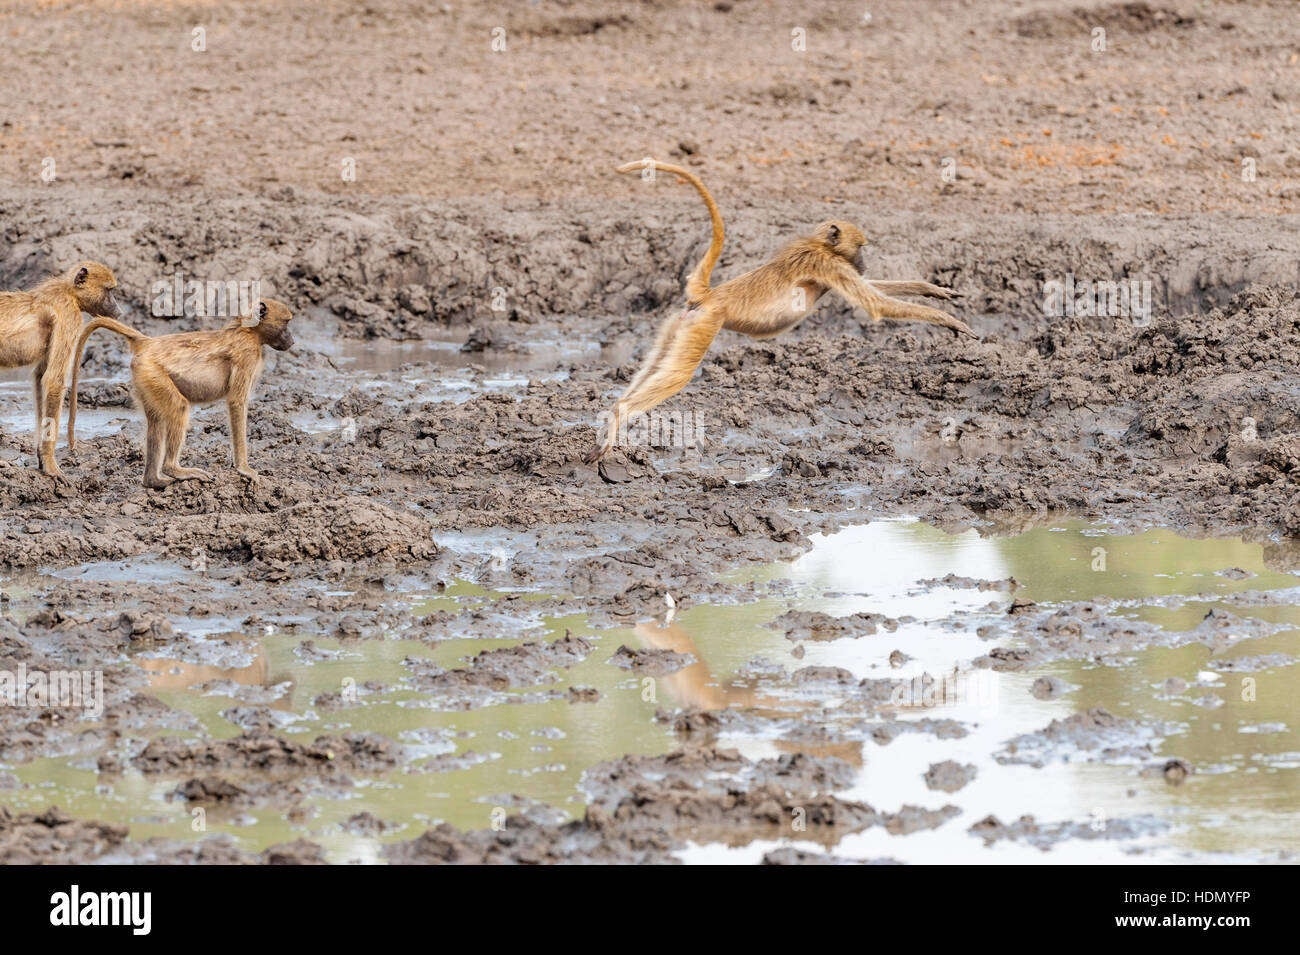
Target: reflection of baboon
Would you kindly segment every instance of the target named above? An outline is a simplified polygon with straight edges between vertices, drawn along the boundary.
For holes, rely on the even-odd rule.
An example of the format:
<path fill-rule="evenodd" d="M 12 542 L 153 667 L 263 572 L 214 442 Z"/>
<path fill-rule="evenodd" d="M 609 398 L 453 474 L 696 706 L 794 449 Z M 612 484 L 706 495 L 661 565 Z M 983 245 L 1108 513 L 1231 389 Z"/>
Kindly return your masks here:
<path fill-rule="evenodd" d="M 660 678 L 668 688 L 686 707 L 708 711 L 739 707 L 784 711 L 807 709 L 808 704 L 749 689 L 720 685 L 690 635 L 677 624 L 658 625 L 654 620 L 636 624 L 634 630 L 645 646 L 692 655 L 697 662 Z M 818 756 L 836 756 L 855 766 L 862 766 L 861 741 L 850 741 L 819 743 L 796 742 L 777 739 L 771 742 L 779 751 L 807 753 Z"/>
<path fill-rule="evenodd" d="M 66 276 L 50 278 L 28 291 L 0 292 L 0 368 L 16 368 L 34 364 L 35 415 L 39 467 L 47 474 L 61 479 L 65 476 L 53 458 L 69 365 L 72 361 L 83 311 L 98 316 L 118 317 L 120 312 L 113 295 L 117 282 L 111 270 L 99 263 L 83 262 L 73 268 Z"/>
<path fill-rule="evenodd" d="M 675 623 L 661 626 L 652 620 L 636 624 L 634 630 L 645 646 L 694 656 L 696 662 L 661 678 L 672 692 L 687 706 L 705 710 L 716 710 L 734 706 L 781 705 L 781 701 L 771 697 L 759 698 L 753 690 L 719 686 L 707 664 L 688 633 Z"/>
<path fill-rule="evenodd" d="M 77 401 L 76 388 L 82 354 L 88 337 L 98 328 L 108 329 L 128 338 L 132 352 L 132 390 L 146 417 L 144 486 L 159 489 L 177 479 L 209 479 L 205 471 L 180 467 L 179 457 L 188 427 L 191 403 L 206 404 L 225 399 L 228 407 L 235 466 L 240 474 L 255 482 L 259 476 L 247 465 L 246 424 L 249 394 L 264 366 L 263 345 L 282 351 L 292 347 L 294 337 L 287 326 L 293 315 L 283 303 L 263 299 L 255 306 L 253 315 L 230 321 L 222 330 L 171 334 L 154 339 L 111 319 L 95 319 L 85 327 L 77 344 L 69 418 L 69 446 L 73 446 Z"/>
<path fill-rule="evenodd" d="M 257 646 L 255 658 L 249 666 L 237 668 L 223 668 L 211 665 L 156 658 L 135 658 L 134 663 L 148 673 L 150 688 L 156 690 L 184 690 L 209 681 L 228 680 L 242 686 L 259 687 L 271 685 L 272 681 L 269 672 L 269 659 L 263 647 Z M 273 708 L 290 709 L 291 698 L 287 695 L 269 705 Z"/>
<path fill-rule="evenodd" d="M 885 292 L 951 299 L 953 291 L 924 282 L 871 282 L 861 278 L 863 234 L 848 222 L 828 221 L 818 225 L 811 235 L 793 240 L 770 262 L 712 289 L 708 280 L 723 246 L 723 225 L 717 206 L 704 184 L 687 169 L 650 160 L 618 166 L 618 173 L 652 169 L 678 175 L 690 182 L 703 198 L 711 216 L 713 233 L 709 249 L 687 280 L 687 307 L 666 321 L 642 365 L 610 413 L 606 438 L 587 455 L 587 463 L 595 463 L 610 453 L 627 418 L 653 408 L 682 389 L 691 378 L 717 333 L 724 328 L 762 339 L 790 330 L 809 314 L 824 293 L 833 290 L 867 312 L 875 322 L 885 318 L 934 323 L 968 335 L 972 333 L 964 322 L 942 311 L 888 297 Z"/>

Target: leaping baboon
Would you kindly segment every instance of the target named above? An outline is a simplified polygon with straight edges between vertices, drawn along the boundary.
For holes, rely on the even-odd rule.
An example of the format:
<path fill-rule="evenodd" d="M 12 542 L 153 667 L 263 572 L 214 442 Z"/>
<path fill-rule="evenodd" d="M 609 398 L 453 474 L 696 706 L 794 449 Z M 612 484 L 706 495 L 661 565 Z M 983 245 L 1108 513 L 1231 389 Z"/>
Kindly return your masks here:
<path fill-rule="evenodd" d="M 695 173 L 675 165 L 645 160 L 618 166 L 619 174 L 651 169 L 677 175 L 691 183 L 703 199 L 711 217 L 713 233 L 709 249 L 687 279 L 687 306 L 665 322 L 646 358 L 608 417 L 606 438 L 587 455 L 586 463 L 596 463 L 609 454 L 629 417 L 649 410 L 681 390 L 689 381 L 717 333 L 724 327 L 760 339 L 773 337 L 796 326 L 828 291 L 834 290 L 878 321 L 884 318 L 934 323 L 964 334 L 973 334 L 964 322 L 940 310 L 887 297 L 889 293 L 951 299 L 955 293 L 927 282 L 870 281 L 862 278 L 864 234 L 846 221 L 824 221 L 810 235 L 793 240 L 769 262 L 712 289 L 709 284 L 710 275 L 723 247 L 723 222 L 713 197 Z"/>

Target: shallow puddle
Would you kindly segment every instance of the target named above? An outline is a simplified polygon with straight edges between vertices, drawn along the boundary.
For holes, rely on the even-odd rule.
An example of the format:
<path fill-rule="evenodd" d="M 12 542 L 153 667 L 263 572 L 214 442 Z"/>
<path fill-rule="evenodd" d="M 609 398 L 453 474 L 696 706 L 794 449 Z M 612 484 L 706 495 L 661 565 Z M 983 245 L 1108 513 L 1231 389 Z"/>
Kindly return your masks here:
<path fill-rule="evenodd" d="M 948 698 L 907 708 L 911 717 L 956 718 L 971 729 L 963 740 L 944 740 L 920 733 L 901 735 L 888 745 L 862 744 L 859 784 L 846 794 L 891 812 L 906 803 L 935 809 L 952 802 L 964 812 L 937 830 L 896 838 L 877 828 L 841 840 L 834 852 L 846 858 L 890 857 L 911 862 L 1043 862 L 1156 861 L 1204 851 L 1240 857 L 1300 849 L 1299 756 L 1292 729 L 1300 719 L 1300 702 L 1289 690 L 1289 665 L 1250 673 L 1216 674 L 1208 647 L 1150 648 L 1124 667 L 1062 662 L 1016 674 L 970 669 L 968 660 L 991 649 L 973 630 L 983 621 L 1005 617 L 1008 595 L 962 589 L 918 588 L 915 581 L 951 574 L 994 580 L 1012 576 L 1021 584 L 1014 597 L 1048 605 L 1108 596 L 1144 604 L 1150 597 L 1187 595 L 1180 608 L 1137 606 L 1126 612 L 1169 629 L 1193 629 L 1222 596 L 1249 590 L 1292 590 L 1283 606 L 1230 608 L 1238 617 L 1256 617 L 1300 626 L 1296 576 L 1265 567 L 1261 546 L 1230 540 L 1188 540 L 1166 530 L 1119 536 L 1078 523 L 1036 529 L 1014 537 L 981 539 L 973 531 L 954 536 L 917 523 L 882 522 L 848 529 L 821 541 L 801 560 L 763 573 L 790 578 L 805 597 L 793 605 L 839 616 L 865 611 L 917 618 L 891 634 L 808 643 L 801 664 L 844 666 L 858 676 L 950 676 Z M 1170 723 L 1174 730 L 1156 751 L 1183 758 L 1199 769 L 1182 786 L 1137 775 L 1138 765 L 1052 760 L 1044 766 L 1002 765 L 992 757 L 1010 739 L 1094 706 L 1129 719 Z M 987 850 L 979 838 L 960 832 L 991 813 L 1007 824 L 1028 813 L 1041 823 L 1073 820 L 1103 834 L 1114 820 L 1149 816 L 1171 827 L 1148 840 L 1063 840 L 1050 851 L 1003 843 Z M 724 608 L 702 608 L 690 622 L 706 656 L 718 666 L 738 642 Z M 929 765 L 946 760 L 972 764 L 979 770 L 972 782 L 953 795 L 928 791 L 922 777 Z M 1229 655 L 1300 654 L 1300 629 L 1287 629 L 1239 644 Z M 757 861 L 774 843 L 753 843 L 740 849 L 700 846 L 687 856 L 694 861 Z M 1209 709 L 1166 694 L 1162 685 L 1170 676 L 1187 681 L 1193 694 L 1210 693 L 1222 703 Z M 1078 687 L 1055 700 L 1040 701 L 1030 692 L 1035 679 L 1046 674 Z M 762 653 L 786 663 L 789 652 L 758 625 L 744 628 L 745 653 L 766 633 Z M 774 745 L 721 737 L 754 758 L 772 754 Z M 913 658 L 891 674 L 888 656 L 896 648 Z M 783 606 L 744 608 L 758 623 Z M 1254 680 L 1253 700 L 1243 700 L 1242 680 Z M 968 615 L 966 629 L 949 630 L 955 615 Z M 1230 568 L 1245 571 L 1250 577 L 1220 576 Z M 994 611 L 983 610 L 992 596 L 1002 598 Z"/>
<path fill-rule="evenodd" d="M 297 408 L 288 414 L 294 426 L 311 435 L 328 435 L 346 428 L 349 421 L 331 415 L 320 407 L 356 390 L 386 397 L 400 395 L 402 401 L 463 402 L 490 392 L 522 396 L 531 383 L 543 381 L 564 381 L 573 365 L 589 361 L 616 365 L 630 359 L 631 342 L 604 345 L 593 338 L 570 335 L 563 324 L 531 327 L 528 335 L 511 339 L 507 346 L 465 349 L 469 336 L 468 329 L 436 337 L 407 340 L 349 338 L 341 335 L 341 323 L 326 310 L 308 309 L 298 330 L 296 350 L 327 356 L 333 365 L 312 373 L 315 377 L 310 393 L 317 408 Z M 17 435 L 33 431 L 31 368 L 0 369 L 0 428 Z M 86 439 L 137 430 L 140 415 L 133 406 L 93 408 L 83 406 L 78 409 L 78 436 Z M 214 423 L 224 427 L 224 405 L 195 407 L 191 427 Z M 112 378 L 81 377 L 84 386 L 129 381 L 129 372 Z M 61 435 L 66 423 L 66 406 L 60 421 Z"/>
<path fill-rule="evenodd" d="M 1064 659 L 1017 673 L 972 667 L 972 660 L 1017 641 L 1006 627 L 1011 598 L 1049 607 L 1105 597 L 1124 602 L 1111 612 L 1173 630 L 1191 630 L 1229 595 L 1272 591 L 1282 598 L 1271 606 L 1230 605 L 1235 617 L 1272 622 L 1276 631 L 1238 643 L 1226 656 L 1300 655 L 1300 594 L 1296 575 L 1266 567 L 1262 546 L 1233 540 L 1188 540 L 1166 530 L 1124 535 L 1080 523 L 1041 527 L 1009 538 L 947 533 L 913 521 L 877 521 L 815 540 L 812 550 L 793 562 L 737 571 L 727 581 L 755 584 L 756 601 L 693 606 L 627 627 L 596 627 L 583 616 L 504 619 L 500 639 L 334 639 L 313 631 L 309 614 L 248 628 L 234 620 L 172 618 L 187 639 L 123 663 L 146 670 L 153 694 L 195 717 L 204 734 L 224 739 L 242 731 L 221 714 L 240 704 L 226 695 L 202 695 L 193 686 L 215 680 L 264 689 L 281 734 L 306 744 L 321 733 L 359 730 L 379 733 L 407 747 L 405 765 L 379 777 L 356 774 L 357 785 L 340 796 L 311 796 L 305 817 L 278 807 L 207 811 L 205 832 L 193 832 L 190 806 L 169 797 L 178 778 L 96 774 L 93 757 L 47 758 L 0 767 L 25 785 L 4 794 L 14 809 L 39 809 L 53 804 L 84 818 L 131 823 L 133 840 L 230 832 L 244 848 L 259 849 L 308 834 L 338 861 L 377 859 L 382 841 L 411 838 L 436 822 L 486 829 L 498 807 L 512 813 L 540 801 L 554 808 L 556 817 L 582 815 L 581 774 L 598 761 L 672 751 L 680 742 L 655 711 L 736 709 L 761 716 L 758 729 L 723 729 L 716 742 L 754 759 L 800 750 L 843 759 L 858 771 L 855 786 L 839 795 L 894 813 L 907 804 L 936 809 L 955 804 L 962 812 L 934 830 L 892 836 L 877 826 L 834 845 L 836 856 L 914 861 L 1160 861 L 1207 852 L 1241 858 L 1300 849 L 1296 798 L 1300 752 L 1292 731 L 1300 715 L 1286 662 L 1251 672 L 1220 672 L 1208 646 L 1150 647 L 1109 665 Z M 595 641 L 596 651 L 548 685 L 501 692 L 477 709 L 446 709 L 448 699 L 413 688 L 411 658 L 454 668 L 484 650 L 567 633 Z M 1051 754 L 1042 767 L 998 761 L 1009 740 L 1093 707 L 1164 728 L 1150 761 Z M 949 693 L 909 698 L 886 714 L 892 720 L 956 719 L 969 731 L 962 739 L 905 731 L 882 745 L 862 729 L 873 719 L 846 693 L 800 683 L 789 674 L 809 666 L 844 668 L 857 680 L 946 677 Z M 1047 852 L 1023 842 L 1001 841 L 990 848 L 967 829 L 991 813 L 1007 824 L 1028 813 L 1043 823 L 1075 821 L 1104 834 L 1115 821 L 1138 821 L 1136 838 L 1060 839 Z M 900 621 L 893 632 L 794 641 L 769 623 L 792 610 L 820 611 L 836 617 L 871 611 Z M 662 678 L 639 677 L 606 662 L 622 644 L 687 652 L 696 662 Z M 453 582 L 442 593 L 404 595 L 416 614 L 450 611 L 464 618 L 498 596 L 466 582 Z M 137 563 L 128 568 L 106 563 L 57 572 L 64 579 L 148 581 L 186 572 L 173 565 Z M 927 790 L 922 774 L 944 759 L 976 766 L 974 781 L 952 794 Z M 690 847 L 687 861 L 755 861 L 779 843 L 763 841 L 728 847 L 715 843 Z M 362 810 L 400 826 L 380 837 L 349 835 L 343 823 Z M 1181 786 L 1139 770 L 1177 755 L 1197 769 Z M 374 683 L 350 706 L 328 711 L 313 703 L 319 695 Z M 1015 577 L 1016 591 L 924 582 L 950 575 L 989 581 Z M 595 704 L 538 698 L 537 693 L 592 686 L 602 694 Z M 1044 675 L 1073 688 L 1053 699 L 1037 699 L 1030 689 Z M 0 582 L 16 599 L 40 589 L 42 574 Z M 824 730 L 827 741 L 813 745 L 786 737 L 810 725 Z M 445 542 L 467 554 L 478 544 L 491 560 L 493 537 Z M 424 763 L 453 753 L 465 768 L 425 772 Z M 322 593 L 343 587 L 300 579 L 293 586 Z M 1189 684 L 1183 692 L 1166 692 L 1171 676 Z M 826 852 L 826 845 L 783 843 Z"/>

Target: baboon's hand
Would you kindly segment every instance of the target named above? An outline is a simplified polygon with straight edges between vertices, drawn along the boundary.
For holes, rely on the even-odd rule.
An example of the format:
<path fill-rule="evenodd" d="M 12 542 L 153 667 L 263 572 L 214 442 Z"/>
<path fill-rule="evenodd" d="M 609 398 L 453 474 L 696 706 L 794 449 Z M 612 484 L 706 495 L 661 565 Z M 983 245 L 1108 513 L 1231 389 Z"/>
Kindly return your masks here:
<path fill-rule="evenodd" d="M 964 335 L 972 337 L 977 337 L 976 335 L 964 321 L 953 316 L 949 316 L 950 322 L 945 325 L 952 329 L 957 337 Z"/>
<path fill-rule="evenodd" d="M 250 468 L 239 468 L 237 472 L 250 482 L 250 484 L 257 485 L 260 480 L 260 475 L 255 471 Z"/>
<path fill-rule="evenodd" d="M 601 445 L 595 445 L 584 457 L 584 463 L 588 465 L 592 465 L 596 464 L 604 458 L 607 450 Z"/>
<path fill-rule="evenodd" d="M 944 311 L 923 306 L 903 306 L 906 308 L 913 309 L 919 312 L 917 319 L 950 329 L 959 337 L 963 335 L 975 337 L 975 334 L 963 320 Z"/>

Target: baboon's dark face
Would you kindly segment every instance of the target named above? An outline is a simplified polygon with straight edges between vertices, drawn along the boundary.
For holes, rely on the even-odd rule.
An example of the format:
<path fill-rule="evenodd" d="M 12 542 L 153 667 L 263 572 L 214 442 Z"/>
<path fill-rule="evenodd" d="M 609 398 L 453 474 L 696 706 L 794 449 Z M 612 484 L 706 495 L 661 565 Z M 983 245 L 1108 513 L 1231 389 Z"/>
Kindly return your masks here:
<path fill-rule="evenodd" d="M 121 317 L 121 310 L 112 292 L 117 286 L 115 276 L 106 266 L 93 262 L 82 262 L 74 271 L 71 279 L 74 292 L 81 310 L 92 315 L 117 319 Z"/>
<path fill-rule="evenodd" d="M 290 349 L 294 343 L 293 335 L 287 326 L 279 329 L 267 342 L 273 349 L 281 351 L 286 351 Z"/>
<path fill-rule="evenodd" d="M 92 309 L 86 309 L 92 314 L 116 319 L 120 319 L 122 314 L 121 309 L 111 289 L 105 289 L 97 305 Z"/>
<path fill-rule="evenodd" d="M 287 351 L 293 346 L 294 340 L 289 324 L 293 316 L 288 307 L 282 303 L 267 299 L 259 302 L 254 313 L 258 320 L 257 326 L 263 343 L 278 351 Z"/>

